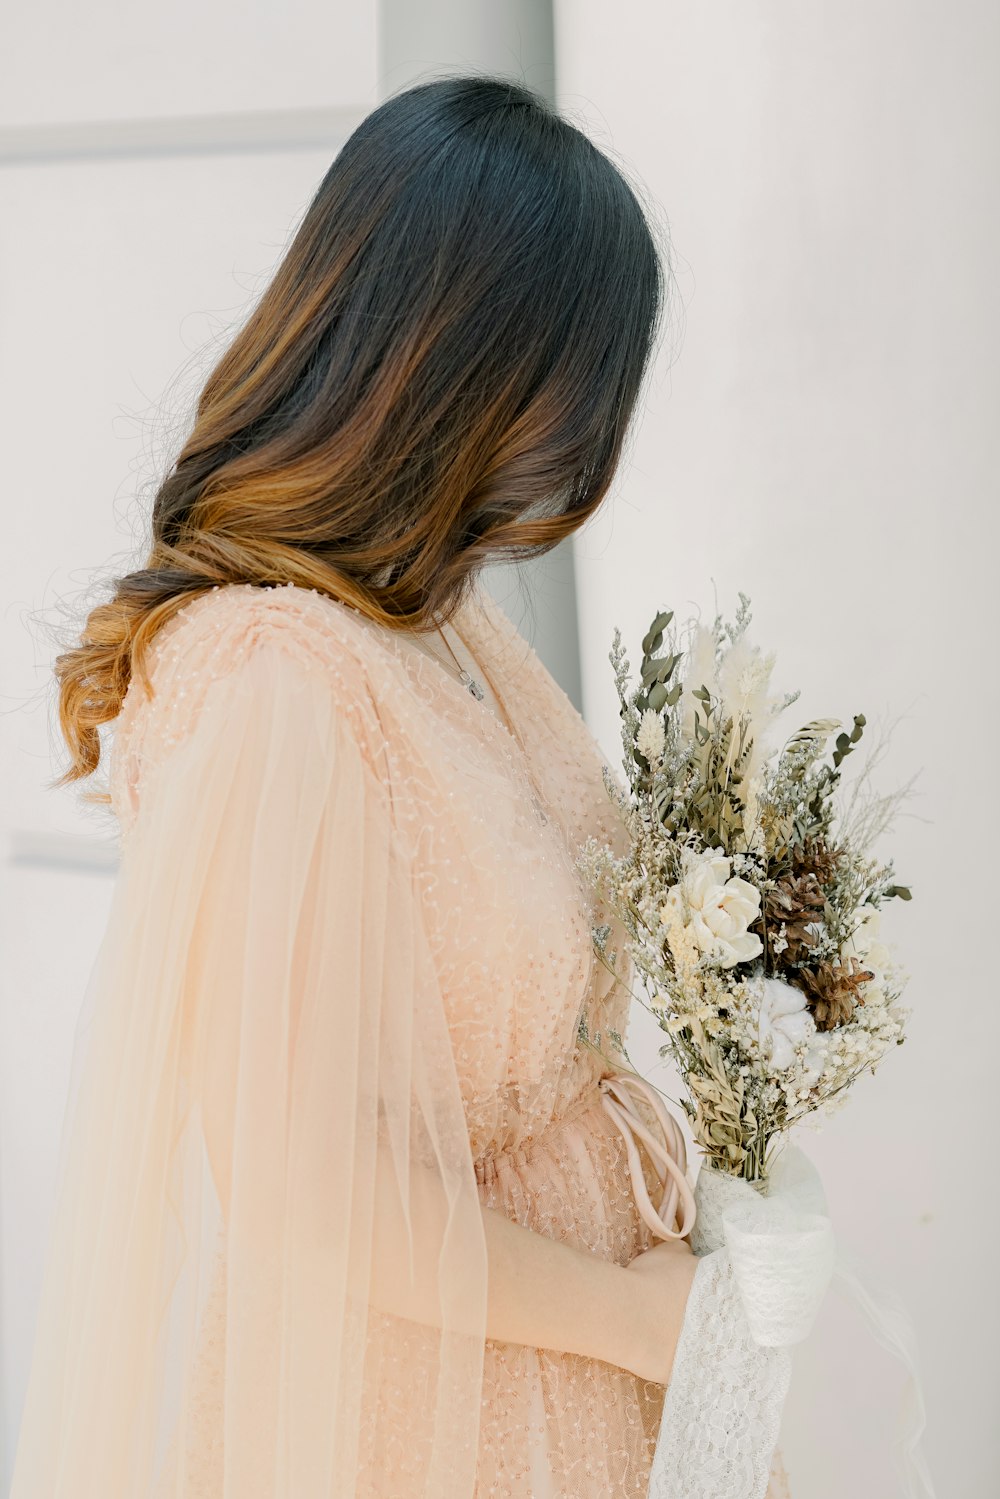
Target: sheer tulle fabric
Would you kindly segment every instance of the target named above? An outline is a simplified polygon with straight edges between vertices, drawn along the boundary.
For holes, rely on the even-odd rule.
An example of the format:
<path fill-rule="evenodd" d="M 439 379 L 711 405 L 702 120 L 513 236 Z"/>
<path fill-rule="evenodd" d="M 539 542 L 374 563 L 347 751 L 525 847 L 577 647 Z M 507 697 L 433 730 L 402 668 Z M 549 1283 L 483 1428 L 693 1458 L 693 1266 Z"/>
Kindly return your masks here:
<path fill-rule="evenodd" d="M 486 1263 L 481 1205 L 623 1265 L 655 1242 L 634 1201 L 623 1141 L 602 1107 L 597 1082 L 613 1069 L 576 1041 L 581 1012 L 592 1034 L 627 1030 L 628 992 L 593 956 L 591 924 L 611 917 L 578 880 L 574 850 L 590 832 L 614 843 L 625 836 L 602 783 L 603 757 L 578 712 L 485 589 L 459 616 L 462 634 L 516 716 L 519 741 L 451 675 L 407 640 L 312 590 L 227 585 L 196 598 L 153 641 L 153 696 L 134 678 L 115 728 L 109 781 L 123 848 L 110 916 L 80 1015 L 52 1232 L 10 1499 L 599 1499 L 645 1499 L 665 1390 L 607 1362 L 486 1338 Z"/>
<path fill-rule="evenodd" d="M 377 780 L 321 674 L 296 662 L 280 642 L 264 639 L 234 671 L 210 685 L 192 728 L 143 780 L 140 811 L 125 846 L 114 906 L 79 1033 L 87 1066 L 73 1068 L 79 1082 L 11 1499 L 151 1499 L 189 1493 L 212 1456 L 191 1421 L 212 1418 L 224 1439 L 211 1492 L 237 1499 L 355 1494 L 375 1207 L 381 1205 L 379 1254 L 405 1270 L 408 1250 L 434 1267 L 442 1329 L 423 1329 L 420 1372 L 429 1420 L 410 1459 L 412 1492 L 453 1496 L 472 1490 L 485 1324 L 485 1249 L 466 1126 L 442 1002 L 419 924 L 402 839 L 392 820 L 391 787 Z M 199 1369 L 214 1359 L 222 1365 L 221 1412 L 193 1400 Z M 425 1217 L 407 1210 L 419 1175 Z M 447 1219 L 436 1219 L 433 1188 L 440 1191 Z M 200 1315 L 213 1296 L 216 1318 Z"/>

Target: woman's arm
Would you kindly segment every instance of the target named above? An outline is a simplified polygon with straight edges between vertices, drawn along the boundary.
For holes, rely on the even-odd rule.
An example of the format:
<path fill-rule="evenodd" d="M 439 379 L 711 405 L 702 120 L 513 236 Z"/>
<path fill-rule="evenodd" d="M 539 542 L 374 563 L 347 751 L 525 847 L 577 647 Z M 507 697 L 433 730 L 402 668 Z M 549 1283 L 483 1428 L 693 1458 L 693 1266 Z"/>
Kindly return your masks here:
<path fill-rule="evenodd" d="M 626 1267 L 515 1224 L 495 1210 L 484 1208 L 488 1249 L 489 1336 L 599 1358 L 666 1386 L 697 1260 L 686 1241 L 665 1241 L 639 1256 Z"/>
<path fill-rule="evenodd" d="M 517 1224 L 497 1209 L 482 1206 L 487 1258 L 487 1337 L 601 1359 L 666 1386 L 697 1260 L 687 1240 L 663 1241 L 637 1257 L 627 1267 Z M 449 1206 L 438 1175 L 409 1160 L 409 1212 L 404 1211 L 389 1148 L 380 1145 L 376 1172 L 371 1279 L 366 1299 L 383 1311 L 432 1326 L 440 1326 L 440 1294 L 437 1280 L 441 1245 L 448 1226 Z M 208 1155 L 224 1215 L 228 1215 L 228 1187 L 232 1174 L 232 1123 L 234 1116 L 230 1060 L 238 1044 L 238 1034 L 215 1027 L 207 1056 L 202 1121 Z M 412 1274 L 409 1245 L 413 1241 Z"/>
<path fill-rule="evenodd" d="M 482 1206 L 488 1265 L 487 1335 L 493 1339 L 599 1358 L 661 1384 L 667 1384 L 697 1259 L 686 1240 L 664 1241 L 623 1267 L 596 1254 L 519 1225 L 497 1209 Z M 411 1279 L 401 1205 L 394 1189 L 391 1163 L 379 1172 L 378 1223 L 369 1300 L 383 1310 L 417 1321 L 436 1325 L 438 1245 L 448 1213 L 438 1182 L 428 1174 L 412 1175 L 410 1214 L 416 1248 Z M 419 1245 L 428 1251 L 421 1261 Z"/>
<path fill-rule="evenodd" d="M 666 1386 L 697 1260 L 686 1240 L 666 1241 L 639 1255 L 626 1267 L 513 1222 L 501 1210 L 482 1206 L 487 1258 L 487 1335 L 493 1339 L 598 1358 Z M 404 1213 L 389 1152 L 382 1148 L 376 1173 L 375 1230 L 368 1301 L 385 1312 L 430 1325 L 440 1326 L 439 1246 L 446 1231 L 449 1208 L 437 1176 L 410 1163 L 410 1215 Z M 230 1180 L 232 1147 L 226 1129 L 234 1114 L 223 1076 L 218 1073 L 202 1100 L 202 1120 L 209 1157 L 224 1213 L 228 1206 L 225 1184 Z M 412 1274 L 408 1245 L 411 1237 L 414 1248 Z M 233 1039 L 217 1037 L 224 1049 Z"/>

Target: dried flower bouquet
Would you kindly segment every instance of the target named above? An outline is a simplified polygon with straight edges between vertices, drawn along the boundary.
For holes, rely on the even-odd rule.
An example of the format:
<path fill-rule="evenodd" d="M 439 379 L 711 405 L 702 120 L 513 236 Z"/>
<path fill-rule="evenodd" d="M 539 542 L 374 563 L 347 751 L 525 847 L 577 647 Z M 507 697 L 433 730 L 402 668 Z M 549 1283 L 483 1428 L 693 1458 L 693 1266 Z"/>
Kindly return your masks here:
<path fill-rule="evenodd" d="M 679 645 L 671 611 L 658 613 L 643 640 L 639 683 L 632 684 L 618 628 L 610 655 L 619 696 L 627 787 L 605 770 L 605 784 L 630 833 L 630 847 L 621 858 L 592 836 L 580 848 L 577 865 L 625 927 L 629 957 L 647 992 L 646 1004 L 669 1039 L 659 1054 L 672 1056 L 690 1094 L 681 1101 L 706 1164 L 762 1184 L 767 1178 L 773 1145 L 797 1120 L 820 1107 L 831 1113 L 863 1071 L 874 1070 L 890 1048 L 902 1042 L 908 1009 L 899 1002 L 907 977 L 883 941 L 879 917 L 886 902 L 912 894 L 871 851 L 909 787 L 887 796 L 874 795 L 865 772 L 845 808 L 836 806 L 842 765 L 862 736 L 866 718 L 857 713 L 849 732 L 835 719 L 813 720 L 772 749 L 773 723 L 801 694 L 772 695 L 770 683 L 775 657 L 748 643 L 749 599 L 742 593 L 733 625 L 717 616 L 711 628 L 692 621 L 686 650 Z M 618 953 L 607 951 L 608 925 L 592 933 L 601 958 L 620 976 Z M 590 1035 L 583 1015 L 578 1038 L 599 1048 L 603 1037 Z M 620 1035 L 607 1039 L 625 1057 Z M 830 757 L 826 744 L 838 729 Z"/>

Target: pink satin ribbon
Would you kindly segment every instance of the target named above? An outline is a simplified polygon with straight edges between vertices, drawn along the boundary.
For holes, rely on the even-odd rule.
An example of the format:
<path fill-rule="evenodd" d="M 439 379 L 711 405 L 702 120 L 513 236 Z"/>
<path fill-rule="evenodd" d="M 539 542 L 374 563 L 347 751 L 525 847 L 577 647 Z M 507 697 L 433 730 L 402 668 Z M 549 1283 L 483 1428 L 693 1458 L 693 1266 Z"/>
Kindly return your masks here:
<path fill-rule="evenodd" d="M 600 1079 L 598 1084 L 603 1106 L 625 1140 L 634 1198 L 641 1216 L 653 1232 L 664 1239 L 686 1237 L 695 1222 L 696 1208 L 693 1190 L 686 1177 L 686 1149 L 683 1135 L 677 1122 L 665 1106 L 661 1096 L 654 1087 L 638 1075 L 625 1073 Z M 659 1202 L 654 1206 L 647 1188 L 639 1151 L 639 1140 L 645 1145 L 660 1181 Z M 661 1139 L 651 1134 L 635 1106 L 634 1094 L 636 1090 L 648 1099 L 660 1126 Z M 680 1228 L 675 1227 L 680 1208 L 682 1221 Z"/>

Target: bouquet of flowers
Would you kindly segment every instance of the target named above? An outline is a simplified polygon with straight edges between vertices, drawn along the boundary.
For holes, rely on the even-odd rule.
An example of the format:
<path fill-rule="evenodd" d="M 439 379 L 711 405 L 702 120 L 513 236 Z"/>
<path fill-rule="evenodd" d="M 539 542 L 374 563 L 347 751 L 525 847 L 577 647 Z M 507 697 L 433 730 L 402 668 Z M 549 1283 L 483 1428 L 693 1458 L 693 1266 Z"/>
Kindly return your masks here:
<path fill-rule="evenodd" d="M 812 720 L 775 745 L 774 722 L 800 695 L 772 693 L 773 652 L 765 656 L 747 640 L 750 601 L 742 592 L 735 622 L 690 623 L 687 639 L 679 642 L 672 611 L 657 613 L 644 638 L 639 680 L 634 686 L 617 628 L 611 656 L 619 696 L 627 786 L 605 769 L 605 785 L 629 832 L 623 856 L 591 836 L 579 849 L 578 867 L 622 925 L 626 952 L 647 993 L 645 1003 L 668 1038 L 659 1055 L 672 1057 L 688 1093 L 680 1102 L 703 1158 L 694 1194 L 686 1184 L 683 1138 L 628 1059 L 620 1034 L 607 1037 L 626 1061 L 619 1079 L 602 1079 L 605 1107 L 626 1134 L 626 1125 L 657 1154 L 662 1196 L 654 1217 L 633 1141 L 627 1140 L 642 1215 L 665 1237 L 687 1234 L 700 1260 L 677 1349 L 649 1493 L 655 1499 L 763 1499 L 790 1371 L 790 1346 L 806 1336 L 836 1269 L 851 1283 L 838 1255 L 818 1176 L 805 1155 L 786 1139 L 792 1124 L 819 1108 L 829 1113 L 843 1102 L 851 1085 L 905 1039 L 904 972 L 883 941 L 879 918 L 886 903 L 912 895 L 872 850 L 909 787 L 885 796 L 872 791 L 868 765 L 845 804 L 838 803 L 842 765 L 861 739 L 866 721 Z M 664 1130 L 660 1149 L 635 1105 L 629 1084 L 640 1083 Z M 608 950 L 609 924 L 592 932 L 596 951 L 620 980 L 619 953 Z M 886 1318 L 875 1316 L 875 1334 L 899 1352 Z M 602 1040 L 581 1017 L 579 1040 L 600 1050 Z"/>
<path fill-rule="evenodd" d="M 880 907 L 912 893 L 870 852 L 901 796 L 862 795 L 865 779 L 855 783 L 852 805 L 838 816 L 835 801 L 843 763 L 862 736 L 866 718 L 858 713 L 849 732 L 835 719 L 812 720 L 768 754 L 773 722 L 800 694 L 771 695 L 773 657 L 748 644 L 749 600 L 742 592 L 735 624 L 696 625 L 687 652 L 678 650 L 672 612 L 658 613 L 644 639 L 639 685 L 633 688 L 618 629 L 611 656 L 620 701 L 627 793 L 605 772 L 605 783 L 631 834 L 630 849 L 620 859 L 592 837 L 582 846 L 579 863 L 629 933 L 628 952 L 649 993 L 649 1007 L 669 1039 L 660 1054 L 671 1054 L 691 1094 L 682 1103 L 706 1164 L 754 1182 L 766 1182 L 773 1146 L 798 1118 L 823 1106 L 829 1113 L 863 1071 L 874 1070 L 890 1048 L 903 1042 L 907 1010 L 899 1001 L 907 978 L 881 939 Z M 604 926 L 593 937 L 605 961 L 608 931 Z M 838 729 L 831 756 L 826 745 Z"/>

